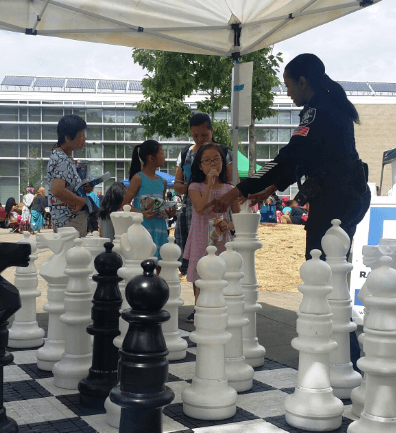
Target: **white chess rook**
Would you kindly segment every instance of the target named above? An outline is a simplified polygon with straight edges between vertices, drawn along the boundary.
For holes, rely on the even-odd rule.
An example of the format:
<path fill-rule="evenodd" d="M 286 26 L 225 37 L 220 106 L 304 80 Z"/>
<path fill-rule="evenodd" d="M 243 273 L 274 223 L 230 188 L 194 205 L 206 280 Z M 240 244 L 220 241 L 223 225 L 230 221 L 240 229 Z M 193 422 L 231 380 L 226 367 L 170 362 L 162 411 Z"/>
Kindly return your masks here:
<path fill-rule="evenodd" d="M 366 396 L 363 410 L 359 420 L 352 423 L 348 429 L 348 433 L 396 433 L 396 270 L 391 269 L 392 259 L 386 256 L 379 259 L 381 265 L 370 273 L 366 281 L 368 289 L 372 296 L 367 296 L 365 300 L 366 305 L 370 310 L 365 327 L 364 347 L 365 357 L 358 360 L 358 367 L 365 372 L 366 382 Z"/>
<path fill-rule="evenodd" d="M 262 309 L 261 305 L 257 303 L 258 297 L 258 286 L 255 267 L 255 251 L 261 248 L 263 244 L 257 237 L 260 218 L 260 214 L 252 213 L 252 208 L 248 207 L 249 201 L 247 201 L 239 214 L 233 214 L 233 220 L 236 233 L 236 237 L 234 241 L 234 249 L 242 256 L 243 262 L 241 270 L 245 276 L 240 281 L 244 297 L 244 315 L 249 321 L 248 325 L 244 327 L 242 331 L 243 337 L 243 353 L 247 363 L 253 367 L 258 367 L 264 365 L 265 348 L 258 343 L 257 332 L 256 313 Z"/>
<path fill-rule="evenodd" d="M 330 384 L 329 359 L 329 353 L 337 349 L 337 343 L 330 338 L 332 331 L 332 316 L 326 296 L 333 290 L 329 283 L 331 272 L 330 267 L 324 262 L 320 260 L 321 250 L 311 250 L 312 259 L 305 262 L 300 269 L 300 275 L 304 283 L 298 286 L 299 291 L 303 293 L 303 298 L 298 312 L 297 327 L 298 337 L 292 340 L 292 346 L 299 351 L 299 362 L 298 379 L 294 394 L 287 396 L 285 402 L 285 418 L 287 423 L 299 429 L 318 432 L 335 430 L 340 427 L 342 423 L 343 403 L 333 395 L 333 391 Z"/>
<path fill-rule="evenodd" d="M 183 409 L 184 413 L 193 418 L 205 420 L 221 420 L 235 416 L 236 410 L 237 392 L 228 385 L 228 381 L 225 375 L 225 344 L 231 340 L 231 334 L 225 331 L 227 324 L 227 309 L 222 290 L 228 283 L 223 279 L 226 269 L 226 264 L 221 258 L 215 255 L 216 247 L 210 245 L 207 249 L 208 255 L 200 259 L 197 265 L 197 270 L 201 278 L 195 282 L 200 289 L 200 294 L 197 302 L 195 315 L 194 319 L 196 330 L 190 334 L 190 340 L 197 344 L 196 359 L 196 369 L 191 385 L 186 386 L 182 393 Z"/>
<path fill-rule="evenodd" d="M 73 242 L 79 235 L 76 229 L 66 227 L 58 228 L 58 233 L 37 234 L 36 238 L 39 249 L 48 247 L 54 253 L 49 260 L 42 264 L 39 273 L 47 283 L 47 293 L 48 303 L 44 305 L 43 309 L 49 313 L 48 327 L 48 331 L 44 346 L 37 350 L 37 365 L 39 369 L 47 371 L 52 371 L 53 365 L 61 359 L 65 348 L 65 330 L 64 323 L 59 320 L 60 316 L 64 313 L 64 300 L 66 287 L 69 277 L 64 272 L 66 265 L 66 254 L 69 249 L 73 247 Z"/>
<path fill-rule="evenodd" d="M 172 236 L 168 236 L 168 243 L 164 244 L 160 249 L 160 253 L 161 259 L 158 264 L 161 268 L 161 277 L 167 282 L 169 289 L 169 298 L 163 309 L 169 312 L 170 316 L 170 320 L 162 323 L 162 329 L 166 344 L 169 353 L 167 357 L 168 360 L 180 360 L 186 358 L 187 341 L 181 337 L 181 334 L 178 328 L 178 315 L 179 307 L 185 303 L 180 298 L 181 288 L 178 270 L 181 264 L 178 260 L 181 254 L 181 250 L 179 246 L 175 244 L 175 238 Z"/>
<path fill-rule="evenodd" d="M 349 399 L 352 391 L 355 387 L 359 386 L 361 382 L 361 375 L 353 369 L 350 352 L 350 333 L 355 331 L 357 327 L 355 323 L 351 321 L 352 313 L 352 302 L 347 282 L 347 274 L 352 270 L 353 265 L 347 262 L 346 257 L 350 244 L 350 239 L 344 230 L 340 227 L 341 221 L 337 219 L 333 219 L 331 227 L 322 239 L 322 246 L 323 250 L 326 255 L 326 263 L 330 266 L 332 273 L 330 284 L 333 288 L 332 292 L 328 296 L 329 303 L 333 317 L 333 331 L 332 338 L 338 343 L 338 348 L 330 354 L 330 381 L 334 391 L 335 396 L 342 399 Z"/>
<path fill-rule="evenodd" d="M 54 385 L 60 388 L 69 389 L 78 389 L 78 385 L 79 381 L 87 376 L 92 363 L 92 352 L 91 337 L 86 330 L 87 326 L 92 323 L 91 316 L 92 299 L 93 295 L 88 277 L 91 272 L 89 265 L 91 261 L 91 254 L 87 249 L 82 247 L 83 240 L 79 238 L 74 240 L 75 247 L 69 250 L 66 255 L 66 259 L 67 265 L 64 273 L 70 277 L 65 292 L 65 313 L 61 315 L 60 320 L 65 326 L 66 335 L 65 342 L 65 351 L 60 361 L 55 364 L 53 368 L 54 380 Z"/>
<path fill-rule="evenodd" d="M 98 231 L 94 231 L 92 237 L 86 237 L 82 238 L 83 242 L 82 246 L 88 250 L 91 254 L 91 261 L 89 265 L 89 268 L 91 271 L 89 278 L 92 292 L 94 293 L 96 289 L 97 285 L 92 279 L 92 277 L 96 272 L 94 265 L 94 261 L 97 255 L 105 251 L 104 245 L 106 242 L 110 242 L 110 239 L 101 237 Z"/>
<path fill-rule="evenodd" d="M 224 278 L 228 283 L 223 292 L 227 308 L 227 323 L 226 332 L 230 332 L 232 336 L 232 340 L 225 344 L 225 370 L 229 385 L 234 388 L 237 392 L 242 392 L 251 389 L 253 385 L 254 370 L 246 361 L 243 355 L 243 344 L 242 331 L 243 327 L 248 325 L 248 320 L 244 315 L 244 296 L 240 284 L 240 279 L 244 276 L 240 270 L 242 266 L 242 257 L 237 252 L 233 250 L 233 242 L 229 242 L 225 244 L 227 250 L 219 255 L 226 262 L 226 271 Z"/>
<path fill-rule="evenodd" d="M 156 246 L 153 242 L 150 234 L 142 225 L 143 219 L 143 215 L 139 213 L 130 213 L 132 217 L 128 230 L 120 238 L 119 244 L 124 262 L 124 266 L 118 270 L 118 275 L 123 278 L 123 282 L 119 286 L 123 301 L 121 311 L 130 308 L 125 296 L 125 287 L 129 280 L 135 276 L 143 274 L 143 270 L 141 266 L 141 262 L 149 257 L 156 250 Z M 112 402 L 107 398 L 105 402 L 106 416 L 106 421 L 111 427 L 119 428 L 121 413 L 121 407 Z M 123 341 L 128 330 L 129 324 L 120 316 L 119 325 L 120 335 L 114 339 L 114 345 L 121 349 Z M 114 221 L 121 221 L 125 222 L 129 217 L 125 215 Z"/>
<path fill-rule="evenodd" d="M 30 237 L 30 233 L 26 231 L 23 234 L 24 238 L 17 243 L 27 243 L 31 245 L 31 254 L 29 257 L 29 267 L 16 267 L 14 285 L 19 291 L 22 306 L 15 314 L 15 318 L 9 331 L 8 347 L 15 348 L 32 348 L 42 346 L 44 339 L 44 330 L 39 327 L 36 318 L 36 297 L 40 296 L 41 292 L 37 290 L 38 284 L 37 270 L 34 262 L 38 257 L 35 253 L 37 249 L 37 244 L 35 240 Z"/>

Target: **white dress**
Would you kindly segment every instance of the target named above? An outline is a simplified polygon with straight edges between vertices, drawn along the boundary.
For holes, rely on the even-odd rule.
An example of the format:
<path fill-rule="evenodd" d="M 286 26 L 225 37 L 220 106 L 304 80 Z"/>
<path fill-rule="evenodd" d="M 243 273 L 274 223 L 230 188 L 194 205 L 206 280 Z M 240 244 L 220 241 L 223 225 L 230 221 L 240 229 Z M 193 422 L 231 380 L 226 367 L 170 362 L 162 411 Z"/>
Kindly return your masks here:
<path fill-rule="evenodd" d="M 32 193 L 27 193 L 27 194 L 23 196 L 23 201 L 24 205 L 22 209 L 22 216 L 21 220 L 30 222 L 31 216 L 30 210 L 29 210 L 28 206 L 30 206 L 33 200 L 34 196 Z"/>

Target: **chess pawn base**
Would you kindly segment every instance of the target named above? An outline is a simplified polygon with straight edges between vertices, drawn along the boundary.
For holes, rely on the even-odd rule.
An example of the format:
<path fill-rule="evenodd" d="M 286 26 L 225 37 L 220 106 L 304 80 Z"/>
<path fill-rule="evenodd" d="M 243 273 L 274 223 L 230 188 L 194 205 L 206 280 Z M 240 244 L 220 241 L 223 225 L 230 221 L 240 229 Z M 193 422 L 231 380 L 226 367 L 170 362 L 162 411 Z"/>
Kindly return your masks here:
<path fill-rule="evenodd" d="M 355 416 L 360 417 L 364 407 L 366 392 L 366 382 L 364 376 L 359 387 L 353 389 L 351 393 L 352 407 L 352 411 Z"/>
<path fill-rule="evenodd" d="M 180 331 L 170 332 L 164 332 L 164 338 L 166 335 L 166 342 L 169 353 L 167 357 L 168 361 L 181 360 L 185 358 L 187 353 L 186 350 L 188 344 L 185 340 L 180 337 Z"/>
<path fill-rule="evenodd" d="M 38 327 L 38 321 L 26 322 L 21 322 L 15 323 L 15 320 L 11 329 L 9 329 L 9 334 L 8 347 L 13 348 L 30 348 L 39 347 L 43 345 L 44 341 L 44 337 L 45 331 Z"/>
<path fill-rule="evenodd" d="M 54 340 L 44 339 L 45 345 L 37 351 L 37 367 L 42 370 L 51 372 L 55 364 L 61 359 L 63 354 L 65 350 L 65 340 Z"/>
<path fill-rule="evenodd" d="M 349 425 L 347 432 L 350 433 L 396 433 L 396 418 L 389 418 L 375 417 L 366 413 L 367 412 L 361 411 L 360 419 L 356 421 Z"/>
<path fill-rule="evenodd" d="M 16 422 L 16 421 L 11 418 L 7 417 L 5 408 L 1 408 L 3 409 L 0 409 L 0 432 L 3 433 L 18 433 L 18 426 Z"/>
<path fill-rule="evenodd" d="M 111 401 L 109 397 L 107 397 L 104 404 L 104 407 L 106 411 L 106 423 L 112 427 L 119 429 L 120 425 L 121 411 L 121 407 Z"/>
<path fill-rule="evenodd" d="M 251 389 L 253 385 L 253 377 L 254 371 L 251 366 L 247 364 L 244 357 L 238 358 L 226 358 L 225 368 L 226 376 L 228 380 L 228 385 L 234 389 L 238 392 L 243 392 Z"/>
<path fill-rule="evenodd" d="M 211 381 L 207 379 L 201 379 L 195 376 L 192 381 L 191 385 L 183 390 L 183 411 L 186 415 L 196 419 L 205 420 L 221 420 L 229 418 L 235 415 L 236 409 L 237 394 L 235 390 L 228 385 L 227 377 L 220 381 L 216 380 Z M 203 405 L 203 399 L 205 402 Z"/>
<path fill-rule="evenodd" d="M 285 403 L 285 418 L 287 423 L 292 426 L 303 430 L 317 432 L 338 430 L 342 423 L 343 403 L 338 399 L 334 398 L 331 388 L 318 391 L 317 389 L 313 390 L 296 387 L 294 394 L 289 396 Z M 302 406 L 298 406 L 300 401 L 304 402 Z M 317 413 L 320 411 L 320 415 Z"/>
<path fill-rule="evenodd" d="M 54 385 L 60 388 L 67 389 L 77 390 L 80 381 L 87 376 L 92 363 L 92 354 L 90 353 L 79 355 L 73 355 L 64 353 L 60 362 L 54 365 L 53 369 L 54 377 Z"/>
<path fill-rule="evenodd" d="M 350 399 L 352 390 L 355 388 L 360 386 L 362 379 L 361 375 L 353 369 L 353 364 L 350 362 L 346 364 L 329 364 L 330 368 L 330 380 L 333 391 L 333 395 L 341 399 Z"/>

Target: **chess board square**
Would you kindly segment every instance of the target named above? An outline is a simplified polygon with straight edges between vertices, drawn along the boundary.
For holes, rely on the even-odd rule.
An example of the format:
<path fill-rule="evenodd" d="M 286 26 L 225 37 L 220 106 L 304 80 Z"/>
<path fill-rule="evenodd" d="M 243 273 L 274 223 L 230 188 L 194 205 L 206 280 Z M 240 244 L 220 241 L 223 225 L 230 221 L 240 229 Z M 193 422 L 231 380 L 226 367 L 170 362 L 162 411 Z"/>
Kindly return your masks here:
<path fill-rule="evenodd" d="M 73 393 L 75 394 L 63 395 L 59 395 L 55 397 L 61 402 L 68 408 L 76 415 L 81 417 L 86 416 L 106 413 L 105 408 L 94 408 L 82 405 L 80 402 L 80 393 Z"/>
<path fill-rule="evenodd" d="M 169 365 L 169 373 L 184 380 L 191 379 L 195 374 L 195 368 L 196 364 L 194 362 L 178 363 L 171 362 Z"/>
<path fill-rule="evenodd" d="M 285 388 L 290 388 L 295 387 L 297 381 L 298 371 L 291 368 L 284 368 L 282 369 L 275 370 L 259 371 L 255 372 L 254 378 L 259 381 L 278 389 Z"/>
<path fill-rule="evenodd" d="M 89 426 L 93 428 L 96 433 L 118 433 L 119 429 L 113 427 L 106 423 L 106 414 L 98 414 L 100 415 L 96 415 L 84 416 L 80 418 L 85 421 Z"/>
<path fill-rule="evenodd" d="M 23 381 L 19 381 L 9 382 L 4 383 L 4 402 L 10 402 L 19 400 L 38 399 L 45 397 L 50 397 L 51 395 L 48 391 L 39 384 L 33 380 L 27 380 Z"/>
<path fill-rule="evenodd" d="M 4 382 L 24 381 L 27 380 L 31 379 L 31 376 L 24 372 L 24 370 L 19 366 L 15 364 L 10 364 L 4 367 Z"/>
<path fill-rule="evenodd" d="M 59 396 L 64 395 L 75 394 L 79 391 L 75 390 L 72 390 L 60 388 L 54 385 L 54 381 L 53 377 L 47 377 L 49 378 L 40 379 L 36 379 L 37 384 L 38 383 L 49 392 L 54 396 Z"/>
<path fill-rule="evenodd" d="M 271 387 L 271 386 L 253 379 L 253 385 L 251 389 L 246 391 L 240 392 L 239 391 L 238 395 L 250 394 L 251 393 L 267 391 L 271 390 L 275 390 L 276 388 Z"/>
<path fill-rule="evenodd" d="M 260 419 L 256 419 L 258 420 L 247 421 L 234 424 L 223 425 L 210 427 L 206 427 L 194 429 L 194 433 L 258 433 L 281 433 L 282 431 L 274 425 Z"/>
<path fill-rule="evenodd" d="M 13 354 L 14 358 L 14 363 L 17 364 L 29 364 L 34 363 L 32 364 L 37 364 L 37 358 L 36 354 L 37 350 L 22 350 L 18 351 L 15 349 L 7 349 Z"/>
<path fill-rule="evenodd" d="M 255 367 L 254 368 L 255 371 L 272 370 L 282 369 L 285 368 L 289 368 L 289 367 L 285 365 L 269 359 L 265 358 L 264 364 L 263 366 Z"/>
<path fill-rule="evenodd" d="M 234 423 L 238 423 L 249 420 L 258 419 L 255 415 L 237 406 L 236 414 L 232 417 L 225 420 L 215 421 L 200 420 L 192 418 L 184 414 L 183 409 L 183 403 L 177 403 L 175 404 L 171 404 L 165 407 L 163 413 L 167 416 L 181 424 L 189 428 L 194 430 L 201 427 L 206 427 L 218 425 L 224 425 Z"/>
<path fill-rule="evenodd" d="M 180 381 L 176 382 L 170 382 L 165 384 L 168 386 L 174 391 L 175 395 L 175 397 L 173 401 L 172 402 L 173 404 L 178 403 L 182 403 L 181 394 L 182 393 L 184 389 L 188 384 L 186 381 Z"/>
<path fill-rule="evenodd" d="M 33 363 L 25 364 L 19 364 L 19 367 L 27 374 L 33 379 L 39 379 L 53 377 L 53 373 L 49 371 L 45 371 L 38 368 L 37 366 L 37 362 Z"/>
<path fill-rule="evenodd" d="M 195 354 L 194 354 L 187 350 L 186 357 L 180 360 L 175 360 L 169 361 L 169 364 L 177 364 L 189 362 L 194 362 L 196 361 L 196 357 Z"/>
<path fill-rule="evenodd" d="M 76 418 L 75 414 L 54 397 L 48 397 L 44 398 L 9 402 L 5 402 L 4 405 L 7 411 L 7 415 L 12 418 L 20 425 L 45 422 L 49 421 L 72 418 Z"/>
<path fill-rule="evenodd" d="M 51 421 L 42 423 L 33 423 L 19 427 L 19 433 L 75 433 L 79 432 L 84 433 L 96 433 L 96 431 L 86 423 L 78 418 L 73 418 L 71 419 L 67 419 L 55 421 Z"/>
<path fill-rule="evenodd" d="M 272 417 L 266 418 L 267 422 L 272 424 L 282 430 L 279 430 L 283 432 L 294 433 L 306 433 L 306 430 L 302 430 L 287 424 L 284 416 L 275 416 L 277 417 Z M 347 433 L 347 430 L 349 425 L 352 421 L 352 420 L 345 418 L 343 418 L 341 427 L 335 430 L 332 430 L 332 433 Z"/>
<path fill-rule="evenodd" d="M 249 394 L 242 395 L 238 395 L 237 405 L 243 409 L 261 418 L 271 417 L 284 414 L 284 401 L 287 395 L 287 394 L 277 390 L 272 391 L 268 391 Z"/>

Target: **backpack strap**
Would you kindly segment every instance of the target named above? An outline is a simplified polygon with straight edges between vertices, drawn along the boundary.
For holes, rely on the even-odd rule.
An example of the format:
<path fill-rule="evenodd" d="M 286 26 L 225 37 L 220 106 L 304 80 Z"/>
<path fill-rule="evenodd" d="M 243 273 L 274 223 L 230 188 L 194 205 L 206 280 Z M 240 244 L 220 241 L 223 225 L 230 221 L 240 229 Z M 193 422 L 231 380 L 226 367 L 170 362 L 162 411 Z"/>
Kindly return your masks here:
<path fill-rule="evenodd" d="M 186 158 L 188 151 L 190 148 L 190 144 L 187 145 L 182 149 L 181 154 L 181 169 L 184 166 Z"/>

